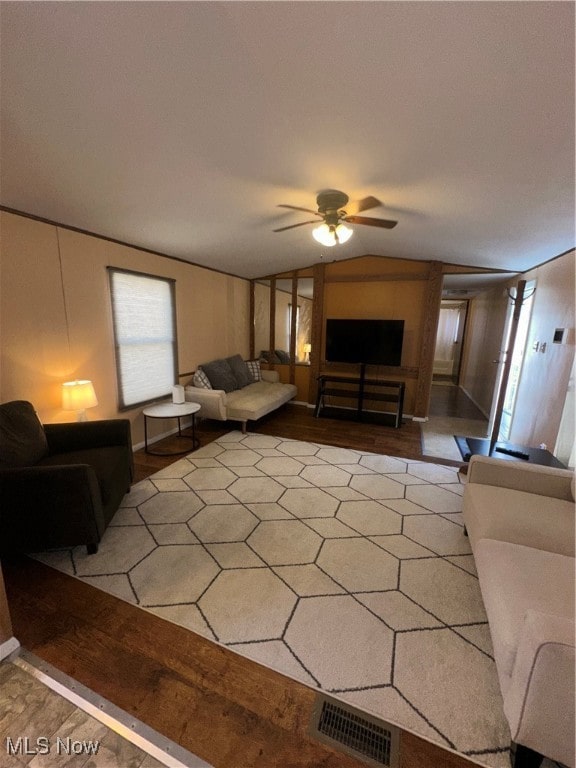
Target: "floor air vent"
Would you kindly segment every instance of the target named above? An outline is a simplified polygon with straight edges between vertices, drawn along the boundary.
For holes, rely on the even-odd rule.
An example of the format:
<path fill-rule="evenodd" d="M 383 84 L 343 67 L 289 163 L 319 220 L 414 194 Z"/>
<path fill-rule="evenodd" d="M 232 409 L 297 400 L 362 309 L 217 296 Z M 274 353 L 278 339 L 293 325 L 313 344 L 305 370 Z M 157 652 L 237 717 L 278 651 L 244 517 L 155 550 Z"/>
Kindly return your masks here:
<path fill-rule="evenodd" d="M 322 695 L 317 697 L 311 725 L 312 734 L 319 740 L 332 746 L 339 746 L 342 750 L 371 765 L 398 768 L 399 732 L 396 727 L 357 710 L 345 704 Z"/>

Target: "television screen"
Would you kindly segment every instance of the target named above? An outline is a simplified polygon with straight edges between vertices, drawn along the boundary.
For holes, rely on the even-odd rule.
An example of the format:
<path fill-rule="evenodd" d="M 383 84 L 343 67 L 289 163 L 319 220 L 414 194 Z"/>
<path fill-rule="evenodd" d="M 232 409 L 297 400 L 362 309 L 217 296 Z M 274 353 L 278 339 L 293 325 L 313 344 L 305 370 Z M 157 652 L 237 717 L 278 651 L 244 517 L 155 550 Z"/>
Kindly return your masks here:
<path fill-rule="evenodd" d="M 377 365 L 399 366 L 401 362 L 404 324 L 403 320 L 336 319 L 335 319 L 326 319 L 326 361 L 331 362 L 369 364 Z"/>

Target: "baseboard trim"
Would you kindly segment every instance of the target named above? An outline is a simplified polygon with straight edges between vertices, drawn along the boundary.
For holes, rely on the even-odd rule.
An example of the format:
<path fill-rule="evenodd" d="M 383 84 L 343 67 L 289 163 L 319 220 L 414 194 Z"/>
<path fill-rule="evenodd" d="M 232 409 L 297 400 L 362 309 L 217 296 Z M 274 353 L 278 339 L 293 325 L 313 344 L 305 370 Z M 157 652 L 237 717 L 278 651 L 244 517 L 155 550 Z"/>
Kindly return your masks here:
<path fill-rule="evenodd" d="M 20 648 L 20 644 L 15 637 L 11 637 L 10 639 L 0 644 L 0 662 L 12 654 Z"/>

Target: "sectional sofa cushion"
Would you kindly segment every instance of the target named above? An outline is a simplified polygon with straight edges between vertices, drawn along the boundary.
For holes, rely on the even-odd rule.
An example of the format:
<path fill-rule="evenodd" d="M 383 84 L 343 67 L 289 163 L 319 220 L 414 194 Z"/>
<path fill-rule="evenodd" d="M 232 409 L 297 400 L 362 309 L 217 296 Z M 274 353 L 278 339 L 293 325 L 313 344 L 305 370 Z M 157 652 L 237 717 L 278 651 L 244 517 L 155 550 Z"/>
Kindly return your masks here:
<path fill-rule="evenodd" d="M 508 542 L 488 539 L 481 539 L 475 548 L 474 555 L 478 570 L 482 594 L 488 617 L 501 686 L 506 690 L 509 679 L 512 674 L 527 612 L 531 610 L 543 614 L 574 620 L 574 558 Z"/>
<path fill-rule="evenodd" d="M 0 468 L 8 468 L 32 466 L 38 463 L 49 451 L 48 444 L 44 429 L 32 404 L 27 401 L 20 400 L 5 403 L 0 411 Z"/>
<path fill-rule="evenodd" d="M 527 492 L 477 483 L 469 483 L 466 488 L 466 503 L 465 518 L 466 526 L 473 548 L 482 539 L 498 539 L 574 557 L 575 552 L 574 533 L 574 502 Z"/>
<path fill-rule="evenodd" d="M 222 390 L 227 393 L 236 390 L 238 387 L 237 381 L 228 361 L 223 359 L 218 359 L 200 366 L 208 378 L 213 389 Z"/>

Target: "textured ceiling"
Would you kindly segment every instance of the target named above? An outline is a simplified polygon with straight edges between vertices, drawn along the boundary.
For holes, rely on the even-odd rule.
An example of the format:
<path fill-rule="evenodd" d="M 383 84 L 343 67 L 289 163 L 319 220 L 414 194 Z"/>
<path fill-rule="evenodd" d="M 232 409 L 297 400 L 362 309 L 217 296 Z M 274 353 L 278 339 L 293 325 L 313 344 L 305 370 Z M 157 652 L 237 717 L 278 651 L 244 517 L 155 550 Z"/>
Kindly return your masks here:
<path fill-rule="evenodd" d="M 574 246 L 574 2 L 329 2 L 1 2 L 1 201 L 2 205 L 249 278 L 362 254 L 428 259 L 517 271 L 539 264 Z M 271 230 L 314 217 L 276 207 L 280 203 L 315 208 L 316 193 L 323 188 L 343 189 L 353 199 L 373 194 L 385 205 L 366 214 L 399 220 L 393 231 L 356 225 L 350 243 L 330 250 L 312 240 L 311 225 L 275 234 Z"/>

